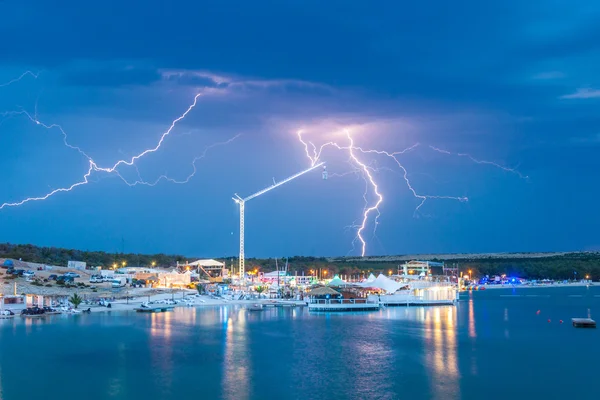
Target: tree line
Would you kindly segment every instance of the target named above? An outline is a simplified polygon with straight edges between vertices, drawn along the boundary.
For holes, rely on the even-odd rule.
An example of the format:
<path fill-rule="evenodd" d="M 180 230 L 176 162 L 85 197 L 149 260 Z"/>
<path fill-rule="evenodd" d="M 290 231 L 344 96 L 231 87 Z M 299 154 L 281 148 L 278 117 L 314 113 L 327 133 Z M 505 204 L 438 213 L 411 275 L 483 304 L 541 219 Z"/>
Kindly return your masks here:
<path fill-rule="evenodd" d="M 564 255 L 533 258 L 522 257 L 508 258 L 480 258 L 444 260 L 431 260 L 458 265 L 461 272 L 472 271 L 473 276 L 496 275 L 504 275 L 532 279 L 584 279 L 587 275 L 592 279 L 600 279 L 600 253 L 570 253 Z M 8 258 L 51 265 L 66 266 L 69 261 L 83 261 L 89 266 L 100 266 L 107 268 L 118 265 L 146 267 L 154 264 L 158 267 L 171 267 L 179 263 L 198 259 L 181 255 L 121 253 L 109 253 L 101 251 L 86 251 L 53 247 L 41 247 L 29 244 L 0 244 L 0 258 Z M 396 273 L 401 263 L 397 261 L 393 262 L 369 261 L 368 256 L 361 261 L 339 259 L 332 261 L 324 257 L 307 257 L 297 256 L 288 258 L 288 273 L 302 275 L 319 274 L 330 277 L 336 275 L 359 275 Z M 269 258 L 265 259 L 249 258 L 246 261 L 246 271 L 272 272 L 277 268 L 284 269 L 286 262 L 285 258 Z M 226 257 L 218 260 L 226 263 L 229 268 L 232 264 L 237 271 L 237 258 Z"/>

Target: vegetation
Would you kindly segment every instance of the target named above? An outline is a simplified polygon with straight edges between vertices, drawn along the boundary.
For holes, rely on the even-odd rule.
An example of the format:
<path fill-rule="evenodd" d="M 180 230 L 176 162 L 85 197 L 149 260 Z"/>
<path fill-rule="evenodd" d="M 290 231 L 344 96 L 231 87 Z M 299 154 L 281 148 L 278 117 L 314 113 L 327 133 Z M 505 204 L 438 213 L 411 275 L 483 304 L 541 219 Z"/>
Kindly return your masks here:
<path fill-rule="evenodd" d="M 51 265 L 63 266 L 67 266 L 68 261 L 83 261 L 92 266 L 104 266 L 108 268 L 114 264 L 122 265 L 123 262 L 130 266 L 142 266 L 151 265 L 153 261 L 158 266 L 163 266 L 165 267 L 174 265 L 177 261 L 182 262 L 186 261 L 185 256 L 159 254 L 151 255 L 133 254 L 111 253 L 99 251 L 84 251 L 52 247 L 40 247 L 29 244 L 18 244 L 0 243 L 0 258 L 7 258 Z"/>
<path fill-rule="evenodd" d="M 584 252 L 586 253 L 570 253 L 558 256 L 501 258 L 495 257 L 476 257 L 446 261 L 447 264 L 458 264 L 460 271 L 472 270 L 474 276 L 493 275 L 505 275 L 533 279 L 582 279 L 588 276 L 593 279 L 600 279 L 600 253 Z M 0 244 L 0 258 L 8 258 L 51 265 L 66 266 L 69 260 L 84 261 L 88 265 L 109 268 L 115 264 L 122 265 L 123 261 L 129 266 L 150 266 L 153 262 L 160 267 L 171 267 L 178 262 L 183 263 L 187 260 L 194 260 L 198 257 L 186 257 L 179 255 L 156 254 L 152 255 L 109 253 L 98 251 L 84 251 L 29 245 Z M 324 275 L 323 271 L 328 271 L 326 276 L 332 277 L 336 274 L 345 275 L 374 274 L 383 273 L 387 275 L 389 271 L 396 272 L 401 261 L 375 261 L 367 257 L 363 259 L 348 259 L 344 258 L 332 259 L 321 257 L 291 257 L 288 261 L 288 273 L 303 275 L 320 274 Z M 246 262 L 246 271 L 269 272 L 285 266 L 285 262 L 281 259 L 276 263 L 275 258 L 263 259 L 248 258 Z M 237 258 L 226 258 L 221 260 L 237 269 Z M 6 276 L 5 279 L 11 279 L 15 276 Z M 202 290 L 200 284 L 197 290 Z"/>
<path fill-rule="evenodd" d="M 264 292 L 266 289 L 266 287 L 264 286 L 259 286 L 255 287 L 255 289 L 256 293 L 260 294 Z"/>
<path fill-rule="evenodd" d="M 72 305 L 73 303 L 74 308 L 77 309 L 79 305 L 83 302 L 83 299 L 76 293 L 69 298 L 69 301 Z"/>

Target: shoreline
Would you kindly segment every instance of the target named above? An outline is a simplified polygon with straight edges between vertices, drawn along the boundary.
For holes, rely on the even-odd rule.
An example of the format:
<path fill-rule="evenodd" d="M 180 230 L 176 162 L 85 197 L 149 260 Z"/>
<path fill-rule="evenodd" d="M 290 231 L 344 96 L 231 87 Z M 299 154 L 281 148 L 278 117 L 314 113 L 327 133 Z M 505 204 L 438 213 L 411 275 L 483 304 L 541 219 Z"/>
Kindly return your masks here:
<path fill-rule="evenodd" d="M 573 283 L 560 283 L 540 285 L 528 285 L 524 284 L 510 285 L 473 285 L 479 287 L 483 287 L 487 290 L 512 289 L 521 289 L 519 288 L 528 289 L 553 288 L 576 287 L 600 287 L 600 285 L 598 282 L 594 283 L 592 282 L 588 283 L 577 282 Z M 480 289 L 474 290 L 465 289 L 464 291 L 480 291 Z"/>

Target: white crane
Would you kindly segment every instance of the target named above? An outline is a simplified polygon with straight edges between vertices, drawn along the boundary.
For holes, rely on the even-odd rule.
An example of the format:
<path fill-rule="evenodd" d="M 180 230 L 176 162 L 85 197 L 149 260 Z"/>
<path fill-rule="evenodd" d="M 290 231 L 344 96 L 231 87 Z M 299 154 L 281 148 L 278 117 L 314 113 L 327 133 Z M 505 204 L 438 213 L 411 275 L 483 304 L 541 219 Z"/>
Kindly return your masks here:
<path fill-rule="evenodd" d="M 243 282 L 245 278 L 245 266 L 244 243 L 244 221 L 245 203 L 250 200 L 255 198 L 280 186 L 313 170 L 325 164 L 325 162 L 321 162 L 314 165 L 309 168 L 302 171 L 270 186 L 255 193 L 245 198 L 240 197 L 237 193 L 231 198 L 239 205 L 240 211 L 240 239 L 239 262 L 239 267 L 240 281 Z"/>

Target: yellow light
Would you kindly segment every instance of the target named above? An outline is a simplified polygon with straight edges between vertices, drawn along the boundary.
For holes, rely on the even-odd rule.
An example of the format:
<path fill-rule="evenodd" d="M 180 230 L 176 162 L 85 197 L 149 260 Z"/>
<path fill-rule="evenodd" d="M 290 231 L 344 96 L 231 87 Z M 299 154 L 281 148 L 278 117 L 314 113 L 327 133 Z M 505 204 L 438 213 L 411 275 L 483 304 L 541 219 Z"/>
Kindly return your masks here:
<path fill-rule="evenodd" d="M 153 267 L 157 264 L 156 263 L 155 261 L 152 261 L 151 264 Z"/>
<path fill-rule="evenodd" d="M 389 275 L 392 275 L 392 270 L 389 270 Z"/>
<path fill-rule="evenodd" d="M 586 275 L 586 280 L 589 279 L 589 275 Z"/>
<path fill-rule="evenodd" d="M 126 266 L 126 262 L 124 260 L 122 263 L 123 268 L 124 267 Z"/>
<path fill-rule="evenodd" d="M 117 264 L 115 263 L 113 263 L 113 268 L 116 269 L 117 268 Z"/>
<path fill-rule="evenodd" d="M 323 271 L 323 274 L 326 275 L 327 275 L 327 270 Z"/>

